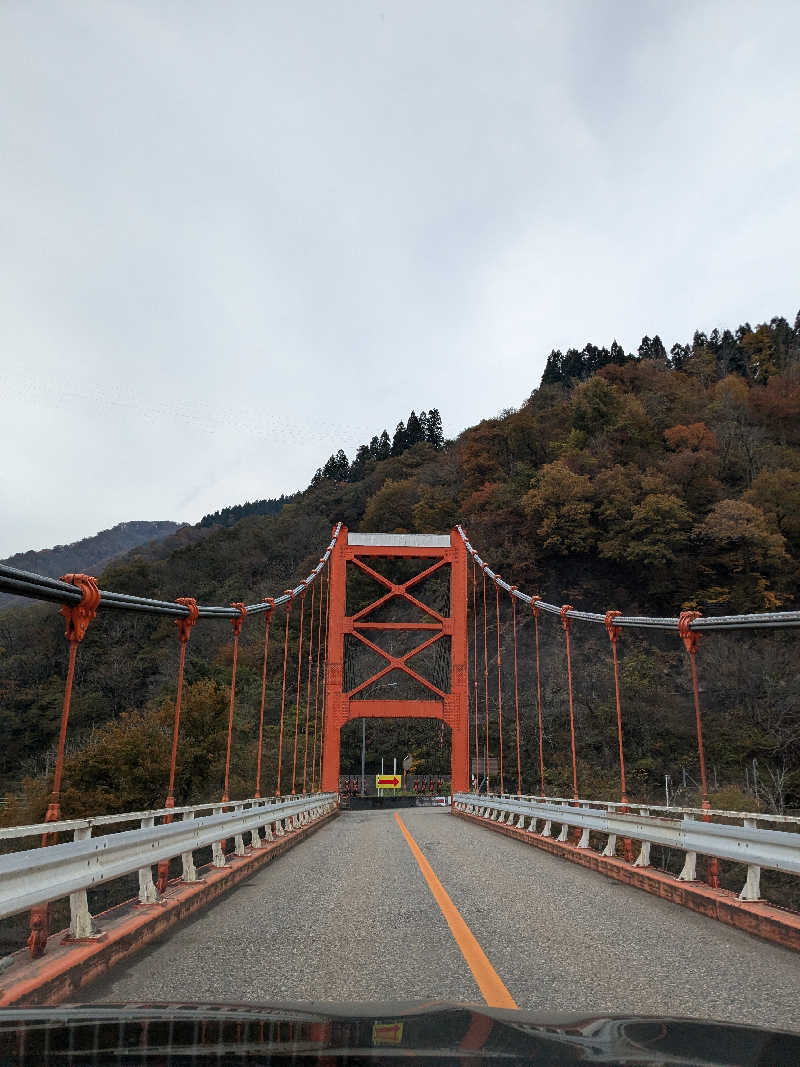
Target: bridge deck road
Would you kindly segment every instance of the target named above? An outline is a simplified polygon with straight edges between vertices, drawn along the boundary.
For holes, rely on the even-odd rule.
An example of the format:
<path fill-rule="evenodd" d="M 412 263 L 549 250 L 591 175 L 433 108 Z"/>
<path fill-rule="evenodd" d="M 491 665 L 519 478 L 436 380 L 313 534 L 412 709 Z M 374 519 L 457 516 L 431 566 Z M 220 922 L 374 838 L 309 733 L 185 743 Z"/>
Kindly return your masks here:
<path fill-rule="evenodd" d="M 450 815 L 448 811 L 421 808 L 400 810 L 400 817 L 518 1007 L 531 1010 L 688 1015 L 800 1031 L 800 956 Z M 480 989 L 392 812 L 346 812 L 193 919 L 83 991 L 82 1001 L 159 1000 L 351 1000 L 362 1001 L 443 998 L 483 1004 Z"/>

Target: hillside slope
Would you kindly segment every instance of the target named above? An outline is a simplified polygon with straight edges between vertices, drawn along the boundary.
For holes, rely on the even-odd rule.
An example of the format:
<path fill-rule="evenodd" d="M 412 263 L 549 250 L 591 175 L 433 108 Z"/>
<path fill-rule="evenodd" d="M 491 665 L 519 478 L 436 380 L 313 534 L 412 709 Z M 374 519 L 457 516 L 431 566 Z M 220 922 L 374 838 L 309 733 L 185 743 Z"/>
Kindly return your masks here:
<path fill-rule="evenodd" d="M 422 440 L 395 457 L 365 456 L 348 482 L 322 476 L 274 516 L 251 516 L 159 558 L 121 560 L 102 574 L 103 586 L 166 599 L 189 594 L 204 602 L 249 601 L 282 590 L 310 571 L 338 519 L 353 529 L 430 532 L 464 521 L 473 542 L 496 570 L 528 591 L 585 609 L 673 615 L 690 606 L 710 614 L 798 607 L 800 588 L 800 320 L 791 328 L 783 319 L 732 333 L 696 334 L 692 344 L 666 350 L 648 339 L 637 357 L 595 347 L 551 357 L 543 384 L 517 409 L 484 421 L 441 447 Z M 177 654 L 174 627 L 167 621 L 107 614 L 92 624 L 82 649 L 69 733 L 74 750 L 68 772 L 82 788 L 64 793 L 68 807 L 143 806 L 162 799 L 156 765 L 165 775 Z M 800 685 L 791 666 L 796 650 L 787 636 L 770 633 L 705 639 L 700 659 L 709 764 L 721 785 L 743 786 L 746 766 L 757 760 L 764 796 L 776 807 L 800 801 Z M 635 797 L 663 796 L 664 775 L 696 777 L 696 748 L 684 653 L 674 634 L 626 634 L 621 649 L 630 788 Z M 45 772 L 60 710 L 65 651 L 60 620 L 52 608 L 32 608 L 6 615 L 0 625 L 0 723 L 5 739 L 0 772 L 10 788 L 24 771 Z M 210 621 L 196 628 L 189 646 L 185 729 L 178 786 L 181 797 L 201 796 L 218 783 L 230 666 L 230 629 Z M 605 631 L 581 626 L 575 633 L 574 665 L 581 779 L 588 793 L 617 790 L 613 691 Z M 233 784 L 239 796 L 251 793 L 264 630 L 258 623 L 244 625 L 239 666 Z M 556 793 L 567 786 L 567 716 L 561 627 L 543 625 L 546 787 Z M 436 725 L 375 722 L 368 725 L 369 760 L 414 750 L 422 773 L 446 767 L 446 740 Z M 538 756 L 531 618 L 519 617 L 523 785 L 533 789 Z M 267 781 L 272 773 L 280 698 L 277 656 L 270 662 L 265 753 Z M 511 662 L 511 612 L 505 600 L 500 611 L 503 661 Z M 344 732 L 345 770 L 356 770 L 356 731 Z M 514 707 L 513 680 L 504 676 L 504 706 Z M 491 745 L 500 743 L 493 714 Z"/>

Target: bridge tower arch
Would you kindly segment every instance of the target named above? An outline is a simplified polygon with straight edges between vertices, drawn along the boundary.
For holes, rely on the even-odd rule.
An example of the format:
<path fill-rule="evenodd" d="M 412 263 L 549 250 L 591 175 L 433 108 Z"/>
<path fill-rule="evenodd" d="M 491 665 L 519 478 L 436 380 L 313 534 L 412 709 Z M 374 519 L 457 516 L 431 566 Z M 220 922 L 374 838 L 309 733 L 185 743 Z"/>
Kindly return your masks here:
<path fill-rule="evenodd" d="M 467 597 L 467 558 L 465 546 L 456 529 L 445 535 L 351 533 L 343 526 L 329 561 L 330 593 L 322 783 L 324 792 L 339 791 L 340 731 L 347 722 L 359 718 L 433 718 L 445 722 L 451 729 L 451 788 L 454 793 L 469 790 L 469 727 Z M 382 588 L 378 598 L 355 610 L 348 603 L 348 574 L 356 570 Z M 446 595 L 436 608 L 424 600 L 427 580 L 436 578 L 440 592 L 449 569 Z M 408 559 L 414 574 L 400 581 L 382 560 Z M 371 665 L 354 672 L 353 664 L 359 653 L 371 659 Z M 391 686 L 398 690 L 399 696 L 386 696 Z M 438 670 L 431 671 L 432 658 Z M 383 681 L 392 676 L 396 682 Z"/>

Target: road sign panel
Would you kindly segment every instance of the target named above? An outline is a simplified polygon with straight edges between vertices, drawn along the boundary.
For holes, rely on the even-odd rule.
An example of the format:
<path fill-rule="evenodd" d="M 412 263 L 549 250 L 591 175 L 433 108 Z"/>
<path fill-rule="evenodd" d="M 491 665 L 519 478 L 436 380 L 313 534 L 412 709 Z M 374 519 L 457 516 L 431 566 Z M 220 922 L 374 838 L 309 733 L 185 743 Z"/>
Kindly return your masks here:
<path fill-rule="evenodd" d="M 401 787 L 402 779 L 399 774 L 380 774 L 376 776 L 376 787 L 379 789 L 396 789 Z"/>
<path fill-rule="evenodd" d="M 372 1037 L 373 1039 L 373 1045 L 401 1045 L 403 1036 L 403 1022 L 399 1020 L 391 1022 L 374 1022 L 373 1027 Z"/>

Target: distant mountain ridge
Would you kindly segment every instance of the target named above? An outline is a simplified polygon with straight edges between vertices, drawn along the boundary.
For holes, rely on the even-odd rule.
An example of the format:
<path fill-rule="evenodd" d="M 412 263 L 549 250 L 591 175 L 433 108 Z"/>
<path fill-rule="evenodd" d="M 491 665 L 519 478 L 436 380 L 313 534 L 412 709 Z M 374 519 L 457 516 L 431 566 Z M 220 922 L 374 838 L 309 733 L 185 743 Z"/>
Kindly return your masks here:
<path fill-rule="evenodd" d="M 72 543 L 38 551 L 30 550 L 16 554 L 0 561 L 3 564 L 57 578 L 66 573 L 80 573 L 99 574 L 109 562 L 146 543 L 167 537 L 175 533 L 183 524 L 170 521 L 132 521 L 120 523 L 111 528 Z M 16 598 L 6 594 L 0 594 L 0 607 L 13 602 Z"/>

